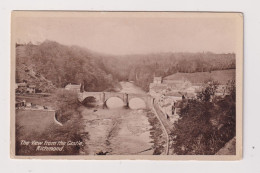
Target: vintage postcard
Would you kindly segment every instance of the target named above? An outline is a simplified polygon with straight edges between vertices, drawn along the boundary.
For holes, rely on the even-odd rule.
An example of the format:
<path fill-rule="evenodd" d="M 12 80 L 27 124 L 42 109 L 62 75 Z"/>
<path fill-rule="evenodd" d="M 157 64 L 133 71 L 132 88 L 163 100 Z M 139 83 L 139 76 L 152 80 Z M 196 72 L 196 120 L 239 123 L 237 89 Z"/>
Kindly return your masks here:
<path fill-rule="evenodd" d="M 188 12 L 88 12 L 44 11 L 13 11 L 11 23 L 11 158 L 22 159 L 109 159 L 184 160 L 235 160 L 242 159 L 242 124 L 243 54 L 243 13 Z"/>

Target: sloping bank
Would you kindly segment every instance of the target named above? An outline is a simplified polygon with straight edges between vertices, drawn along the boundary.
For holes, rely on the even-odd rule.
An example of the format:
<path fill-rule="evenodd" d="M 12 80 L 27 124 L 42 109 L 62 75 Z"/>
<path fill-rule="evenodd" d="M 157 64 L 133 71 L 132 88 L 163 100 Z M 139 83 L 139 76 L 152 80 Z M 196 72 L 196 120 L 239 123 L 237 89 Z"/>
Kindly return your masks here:
<path fill-rule="evenodd" d="M 47 118 L 48 116 L 52 116 L 49 111 L 32 111 L 16 110 L 16 155 L 75 155 L 80 154 L 82 149 L 85 144 L 82 143 L 88 134 L 82 131 L 82 118 L 78 111 L 79 104 L 77 100 L 77 96 L 72 93 L 63 90 L 59 90 L 48 97 L 44 97 L 33 101 L 33 103 L 40 105 L 45 105 L 53 108 L 58 111 L 57 118 L 62 124 L 62 126 L 58 125 L 53 119 Z M 28 145 L 23 145 L 22 141 L 26 141 L 31 143 Z"/>
<path fill-rule="evenodd" d="M 171 131 L 173 126 L 167 119 L 163 112 L 160 109 L 157 101 L 156 98 L 153 104 L 153 108 L 157 118 L 160 124 L 160 125 L 162 128 L 166 137 L 165 143 L 166 147 L 165 153 L 166 155 L 171 154 L 174 152 L 172 151 L 171 151 L 169 146 L 171 145 L 170 142 L 171 141 L 173 140 L 169 139 L 172 137 L 168 135 L 172 132 Z"/>
<path fill-rule="evenodd" d="M 154 153 L 153 154 L 155 155 L 168 154 L 168 135 L 165 131 L 164 128 L 160 122 L 156 114 L 156 112 L 149 110 L 148 112 L 147 110 L 147 114 L 148 120 L 149 122 L 152 127 L 150 130 L 151 138 L 153 139 L 152 143 L 153 142 Z"/>

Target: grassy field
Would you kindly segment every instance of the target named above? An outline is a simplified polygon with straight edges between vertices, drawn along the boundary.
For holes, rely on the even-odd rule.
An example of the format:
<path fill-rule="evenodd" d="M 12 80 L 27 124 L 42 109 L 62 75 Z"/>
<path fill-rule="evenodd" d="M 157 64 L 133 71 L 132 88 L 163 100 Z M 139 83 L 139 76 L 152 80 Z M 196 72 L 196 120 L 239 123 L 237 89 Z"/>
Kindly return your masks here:
<path fill-rule="evenodd" d="M 45 130 L 51 126 L 55 125 L 54 120 L 55 112 L 53 111 L 43 111 L 25 110 L 17 110 L 16 113 L 16 119 L 17 125 L 22 126 L 24 131 L 42 133 L 44 133 Z"/>
<path fill-rule="evenodd" d="M 203 83 L 205 80 L 210 79 L 214 79 L 212 80 L 217 81 L 221 84 L 225 84 L 229 81 L 227 80 L 235 80 L 235 69 L 231 69 L 229 70 L 221 70 L 209 72 L 205 72 L 187 73 L 176 73 L 172 75 L 165 77 L 164 80 L 180 80 L 185 79 L 190 81 L 193 83 Z"/>

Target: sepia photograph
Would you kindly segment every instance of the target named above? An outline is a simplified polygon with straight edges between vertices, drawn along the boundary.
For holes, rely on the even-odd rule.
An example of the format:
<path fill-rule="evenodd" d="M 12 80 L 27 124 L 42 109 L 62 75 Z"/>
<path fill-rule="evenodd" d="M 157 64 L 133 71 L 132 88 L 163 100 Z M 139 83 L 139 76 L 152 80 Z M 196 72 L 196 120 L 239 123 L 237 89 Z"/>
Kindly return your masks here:
<path fill-rule="evenodd" d="M 170 160 L 237 160 L 242 158 L 242 135 L 243 43 L 243 13 L 188 12 L 112 12 L 20 11 L 13 11 L 11 22 L 11 152 L 12 158 L 75 159 L 125 159 Z"/>

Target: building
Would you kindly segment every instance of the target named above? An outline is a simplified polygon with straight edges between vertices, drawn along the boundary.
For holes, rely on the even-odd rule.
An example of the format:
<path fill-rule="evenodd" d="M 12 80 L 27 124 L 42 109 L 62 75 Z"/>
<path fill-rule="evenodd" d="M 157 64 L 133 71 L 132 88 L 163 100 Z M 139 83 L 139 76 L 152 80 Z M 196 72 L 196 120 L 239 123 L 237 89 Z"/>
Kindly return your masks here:
<path fill-rule="evenodd" d="M 226 90 L 227 86 L 225 85 L 219 85 L 217 89 L 216 88 L 216 92 L 215 95 L 218 96 L 223 97 L 227 95 L 228 94 Z"/>
<path fill-rule="evenodd" d="M 15 103 L 15 107 L 17 108 L 21 108 L 25 106 L 26 105 L 26 101 L 24 100 L 16 100 Z"/>
<path fill-rule="evenodd" d="M 26 102 L 25 105 L 27 107 L 32 107 L 32 103 L 28 102 Z"/>
<path fill-rule="evenodd" d="M 26 93 L 27 89 L 27 84 L 25 83 L 17 83 L 16 86 L 16 93 Z"/>
<path fill-rule="evenodd" d="M 154 77 L 153 82 L 154 83 L 150 83 L 149 87 L 149 91 L 150 95 L 156 98 L 163 94 L 163 92 L 164 94 L 167 88 L 167 84 L 162 84 L 162 77 Z"/>
<path fill-rule="evenodd" d="M 179 101 L 183 99 L 184 98 L 182 97 L 186 95 L 180 92 L 169 92 L 171 93 L 167 93 L 165 96 L 168 98 L 169 98 L 174 102 L 175 102 Z"/>
<path fill-rule="evenodd" d="M 156 98 L 157 97 L 165 93 L 167 89 L 167 85 L 163 84 L 157 84 L 151 83 L 149 87 L 149 91 L 150 95 Z"/>
<path fill-rule="evenodd" d="M 16 93 L 36 93 L 36 85 L 31 85 L 33 84 L 29 85 L 28 84 L 24 82 L 25 83 L 16 83 L 15 87 Z"/>
<path fill-rule="evenodd" d="M 154 77 L 153 83 L 156 84 L 161 84 L 162 82 L 162 77 Z"/>
<path fill-rule="evenodd" d="M 29 85 L 27 88 L 27 93 L 35 93 L 36 87 L 36 85 Z"/>
<path fill-rule="evenodd" d="M 69 84 L 65 86 L 65 89 L 68 90 L 76 92 L 80 92 L 81 87 L 81 83 L 80 85 L 74 84 L 69 83 Z"/>
<path fill-rule="evenodd" d="M 161 78 L 163 77 L 154 77 L 153 83 L 151 83 L 149 87 L 149 91 L 150 95 L 156 98 L 161 95 L 164 94 L 166 94 L 170 96 L 171 94 L 173 95 L 181 95 L 177 93 L 181 93 L 182 96 L 189 97 L 187 98 L 195 97 L 200 88 L 200 85 L 194 85 L 189 81 L 185 79 L 177 80 L 165 80 Z M 178 97 L 180 96 L 176 96 Z"/>

